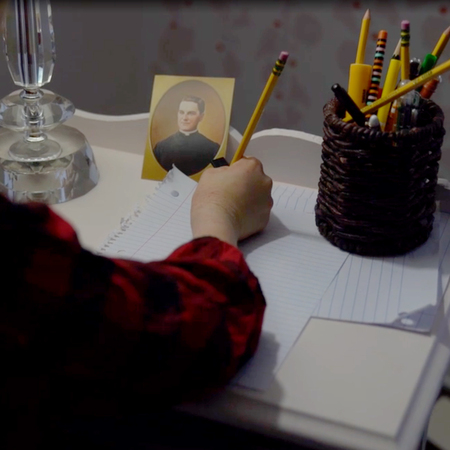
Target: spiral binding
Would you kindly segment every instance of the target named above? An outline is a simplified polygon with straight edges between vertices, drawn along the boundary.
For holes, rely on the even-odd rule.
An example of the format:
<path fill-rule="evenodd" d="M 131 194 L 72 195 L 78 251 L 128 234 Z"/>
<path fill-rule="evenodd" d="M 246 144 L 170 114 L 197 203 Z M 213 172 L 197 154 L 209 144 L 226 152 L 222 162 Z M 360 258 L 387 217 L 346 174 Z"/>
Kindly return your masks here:
<path fill-rule="evenodd" d="M 120 236 L 135 222 L 142 212 L 145 206 L 137 204 L 132 213 L 124 217 L 120 220 L 119 228 L 110 233 L 102 244 L 100 248 L 96 253 L 100 255 L 107 253 L 109 248 L 117 239 Z M 144 200 L 145 204 L 148 204 L 157 192 L 166 181 L 171 181 L 174 176 L 173 170 L 170 170 L 167 174 L 163 181 L 159 182 L 156 187 L 152 195 L 146 195 Z"/>
<path fill-rule="evenodd" d="M 143 209 L 140 205 L 136 205 L 132 213 L 120 219 L 120 223 L 119 228 L 108 234 L 107 238 L 105 240 L 101 246 L 97 254 L 102 254 L 107 252 L 109 247 L 116 241 L 118 237 L 122 235 L 135 221 L 140 215 Z M 146 199 L 148 203 L 150 195 Z"/>

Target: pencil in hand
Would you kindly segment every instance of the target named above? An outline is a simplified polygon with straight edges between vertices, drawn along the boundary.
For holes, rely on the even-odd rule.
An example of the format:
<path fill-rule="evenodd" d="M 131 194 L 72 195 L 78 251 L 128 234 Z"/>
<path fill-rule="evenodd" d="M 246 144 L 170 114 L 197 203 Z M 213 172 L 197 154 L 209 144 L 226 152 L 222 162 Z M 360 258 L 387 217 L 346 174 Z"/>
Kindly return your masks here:
<path fill-rule="evenodd" d="M 282 51 L 279 56 L 274 66 L 264 89 L 259 100 L 250 120 L 244 133 L 241 141 L 232 159 L 231 164 L 235 163 L 237 160 L 241 159 L 259 121 L 265 106 L 266 105 L 275 86 L 284 68 L 289 55 L 287 51 Z"/>

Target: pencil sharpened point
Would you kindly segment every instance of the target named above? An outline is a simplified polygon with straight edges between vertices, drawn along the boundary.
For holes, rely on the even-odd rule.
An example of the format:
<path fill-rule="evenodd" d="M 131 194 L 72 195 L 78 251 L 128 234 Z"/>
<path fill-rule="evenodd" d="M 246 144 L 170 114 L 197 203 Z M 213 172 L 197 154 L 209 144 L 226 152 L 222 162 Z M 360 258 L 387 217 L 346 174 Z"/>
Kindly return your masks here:
<path fill-rule="evenodd" d="M 278 59 L 282 62 L 286 62 L 288 58 L 289 54 L 288 52 L 284 51 L 282 51 L 279 56 Z"/>

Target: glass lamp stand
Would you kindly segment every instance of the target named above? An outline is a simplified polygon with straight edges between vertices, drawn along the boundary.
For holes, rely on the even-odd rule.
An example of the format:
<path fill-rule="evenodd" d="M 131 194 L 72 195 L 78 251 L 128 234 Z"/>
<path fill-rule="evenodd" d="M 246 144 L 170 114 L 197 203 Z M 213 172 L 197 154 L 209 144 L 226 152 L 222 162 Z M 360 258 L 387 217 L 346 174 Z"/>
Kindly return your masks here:
<path fill-rule="evenodd" d="M 55 46 L 51 10 L 49 0 L 10 0 L 5 14 L 3 32 L 4 49 L 9 70 L 14 83 L 22 89 L 12 93 L 0 101 L 0 171 L 0 192 L 16 202 L 38 201 L 50 204 L 61 203 L 80 196 L 90 191 L 98 182 L 99 175 L 91 147 L 82 133 L 71 127 L 62 124 L 74 114 L 75 110 L 72 102 L 52 92 L 40 88 L 51 81 L 55 60 Z"/>

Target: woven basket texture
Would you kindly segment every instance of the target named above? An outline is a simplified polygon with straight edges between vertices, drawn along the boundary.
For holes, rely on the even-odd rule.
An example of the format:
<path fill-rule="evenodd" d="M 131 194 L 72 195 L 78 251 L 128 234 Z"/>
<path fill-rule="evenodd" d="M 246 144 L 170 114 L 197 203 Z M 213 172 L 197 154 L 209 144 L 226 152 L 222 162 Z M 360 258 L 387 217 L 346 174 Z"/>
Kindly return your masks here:
<path fill-rule="evenodd" d="M 430 100 L 424 102 L 417 127 L 396 132 L 384 132 L 342 121 L 345 112 L 336 99 L 332 99 L 324 106 L 324 121 L 321 171 L 316 208 L 316 224 L 321 234 L 334 245 L 351 253 L 370 256 L 391 256 L 404 254 L 423 244 L 428 238 L 432 230 L 436 203 L 435 196 L 444 131 L 444 116 L 440 107 Z"/>

